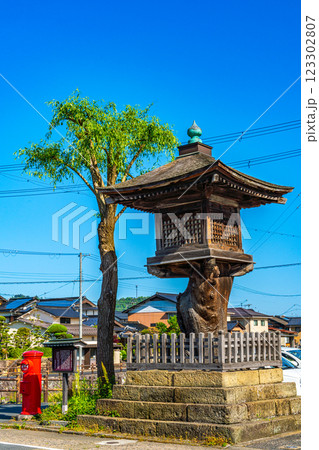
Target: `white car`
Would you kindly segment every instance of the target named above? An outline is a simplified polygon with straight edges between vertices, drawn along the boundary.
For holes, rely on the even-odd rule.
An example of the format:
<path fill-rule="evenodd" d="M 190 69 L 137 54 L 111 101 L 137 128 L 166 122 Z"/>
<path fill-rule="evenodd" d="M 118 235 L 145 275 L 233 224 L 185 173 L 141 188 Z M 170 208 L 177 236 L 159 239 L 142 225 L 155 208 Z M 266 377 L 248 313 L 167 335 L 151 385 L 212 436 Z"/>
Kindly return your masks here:
<path fill-rule="evenodd" d="M 301 369 L 301 360 L 300 358 L 295 355 L 299 353 L 292 351 L 295 349 L 287 350 L 286 348 L 282 348 L 282 356 L 283 356 L 293 364 L 296 368 Z M 301 350 L 300 352 L 300 356 L 301 356 Z"/>
<path fill-rule="evenodd" d="M 301 348 L 287 347 L 281 347 L 282 351 L 288 352 L 296 357 L 301 360 Z"/>
<path fill-rule="evenodd" d="M 301 370 L 300 368 L 296 368 L 296 366 L 286 358 L 283 355 L 282 358 L 283 380 L 285 382 L 295 382 L 296 385 L 297 395 L 301 395 Z"/>

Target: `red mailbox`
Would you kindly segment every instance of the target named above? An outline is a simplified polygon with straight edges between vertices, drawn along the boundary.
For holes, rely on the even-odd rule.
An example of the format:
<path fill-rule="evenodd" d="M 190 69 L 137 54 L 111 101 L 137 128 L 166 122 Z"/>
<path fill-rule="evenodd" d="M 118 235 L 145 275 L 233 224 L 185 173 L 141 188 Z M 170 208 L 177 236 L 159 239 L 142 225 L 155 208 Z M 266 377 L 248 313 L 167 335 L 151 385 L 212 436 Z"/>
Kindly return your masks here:
<path fill-rule="evenodd" d="M 43 355 L 43 353 L 38 351 L 28 351 L 23 353 L 23 360 L 20 366 L 23 373 L 23 380 L 20 385 L 20 393 L 22 393 L 22 415 L 33 415 L 41 413 L 41 384 L 42 380 L 41 369 L 41 358 Z"/>

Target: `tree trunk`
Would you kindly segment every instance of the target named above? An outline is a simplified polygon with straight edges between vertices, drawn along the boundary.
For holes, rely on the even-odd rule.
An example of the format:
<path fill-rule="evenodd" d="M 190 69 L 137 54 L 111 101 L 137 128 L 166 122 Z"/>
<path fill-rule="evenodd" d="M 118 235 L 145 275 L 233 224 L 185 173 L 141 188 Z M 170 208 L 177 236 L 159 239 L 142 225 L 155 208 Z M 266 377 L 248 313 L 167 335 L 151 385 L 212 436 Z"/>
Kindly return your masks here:
<path fill-rule="evenodd" d="M 101 221 L 98 228 L 99 244 L 101 259 L 101 264 L 100 269 L 103 274 L 101 293 L 98 303 L 98 328 L 97 363 L 97 367 L 98 377 L 103 376 L 102 363 L 105 367 L 110 381 L 114 383 L 115 377 L 113 355 L 113 345 L 114 323 L 116 302 L 118 282 L 117 260 L 115 251 L 114 240 L 114 233 L 115 221 L 114 214 L 109 214 L 106 220 Z"/>

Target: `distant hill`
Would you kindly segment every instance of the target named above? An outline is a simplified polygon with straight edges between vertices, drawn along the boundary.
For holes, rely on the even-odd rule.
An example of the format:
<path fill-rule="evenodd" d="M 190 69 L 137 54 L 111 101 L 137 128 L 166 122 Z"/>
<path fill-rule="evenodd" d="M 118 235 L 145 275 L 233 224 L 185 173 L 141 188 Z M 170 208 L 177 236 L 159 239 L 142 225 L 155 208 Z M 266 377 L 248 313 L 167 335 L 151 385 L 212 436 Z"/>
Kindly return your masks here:
<path fill-rule="evenodd" d="M 149 297 L 141 296 L 139 297 L 129 297 L 117 299 L 116 304 L 116 311 L 117 311 L 121 312 L 130 307 L 144 300 Z"/>

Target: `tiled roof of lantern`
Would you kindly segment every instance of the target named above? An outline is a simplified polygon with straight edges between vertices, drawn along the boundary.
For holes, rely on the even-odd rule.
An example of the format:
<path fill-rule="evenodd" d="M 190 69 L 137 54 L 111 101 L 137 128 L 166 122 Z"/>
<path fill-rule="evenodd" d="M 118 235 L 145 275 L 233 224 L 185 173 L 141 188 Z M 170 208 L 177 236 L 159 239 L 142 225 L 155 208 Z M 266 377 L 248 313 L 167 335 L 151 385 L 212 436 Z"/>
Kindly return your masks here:
<path fill-rule="evenodd" d="M 102 188 L 99 190 L 106 195 L 108 203 L 117 203 L 137 209 L 152 212 L 161 211 L 181 204 L 181 202 L 173 204 L 172 200 L 183 198 L 183 203 L 196 203 L 194 196 L 200 200 L 202 189 L 210 190 L 212 194 L 234 199 L 241 208 L 253 207 L 269 203 L 285 203 L 286 199 L 281 196 L 293 191 L 292 187 L 274 184 L 253 177 L 238 171 L 211 156 L 212 147 L 202 143 L 200 136 L 202 132 L 195 122 L 188 130 L 190 139 L 187 144 L 179 147 L 179 156 L 173 161 L 149 172 L 115 185 Z"/>

